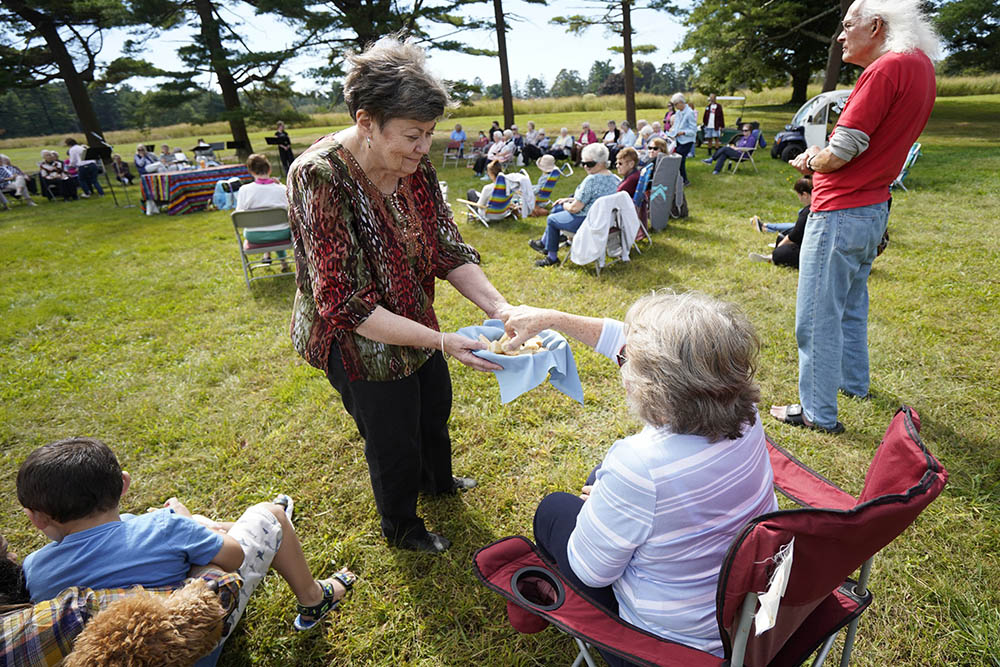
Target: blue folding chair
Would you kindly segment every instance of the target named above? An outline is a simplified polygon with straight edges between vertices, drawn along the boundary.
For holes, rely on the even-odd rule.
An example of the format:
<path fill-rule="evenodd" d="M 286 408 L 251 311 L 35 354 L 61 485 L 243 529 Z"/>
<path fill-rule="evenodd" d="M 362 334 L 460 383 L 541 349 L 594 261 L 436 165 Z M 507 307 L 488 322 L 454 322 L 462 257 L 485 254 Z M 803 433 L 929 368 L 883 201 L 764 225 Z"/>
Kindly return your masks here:
<path fill-rule="evenodd" d="M 898 186 L 904 191 L 908 191 L 903 182 L 909 171 L 912 166 L 921 154 L 921 143 L 917 142 L 912 145 L 902 168 L 899 174 L 890 185 L 890 190 Z"/>
<path fill-rule="evenodd" d="M 519 207 L 514 201 L 513 193 L 507 186 L 505 177 L 502 172 L 497 177 L 491 196 L 485 207 L 481 207 L 478 203 L 463 199 L 455 200 L 466 206 L 467 222 L 477 220 L 488 228 L 490 221 L 498 221 L 510 217 L 517 217 Z"/>

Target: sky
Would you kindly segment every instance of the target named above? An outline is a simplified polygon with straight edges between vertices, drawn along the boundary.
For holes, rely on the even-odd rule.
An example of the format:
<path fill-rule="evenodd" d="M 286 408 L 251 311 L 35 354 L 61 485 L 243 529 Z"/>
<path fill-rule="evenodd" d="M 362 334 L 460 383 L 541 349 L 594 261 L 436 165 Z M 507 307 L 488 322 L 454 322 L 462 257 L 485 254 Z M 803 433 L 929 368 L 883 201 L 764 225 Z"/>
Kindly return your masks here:
<path fill-rule="evenodd" d="M 617 71 L 623 67 L 623 57 L 607 50 L 619 41 L 600 27 L 592 27 L 582 36 L 568 35 L 564 28 L 548 23 L 551 16 L 595 13 L 585 0 L 550 0 L 547 6 L 534 5 L 516 0 L 506 0 L 504 9 L 508 16 L 516 15 L 523 20 L 511 21 L 513 28 L 507 35 L 508 58 L 511 78 L 523 84 L 529 77 L 542 78 L 549 86 L 561 68 L 576 70 L 585 79 L 594 60 L 610 60 Z M 645 9 L 633 9 L 632 20 L 637 33 L 633 38 L 633 44 L 653 44 L 659 48 L 656 52 L 640 57 L 658 66 L 666 62 L 682 64 L 690 55 L 673 51 L 683 37 L 684 29 L 675 18 L 663 12 Z M 494 58 L 430 50 L 429 68 L 441 78 L 452 80 L 464 79 L 471 82 L 478 75 L 486 85 L 500 82 L 498 59 Z M 251 48 L 270 49 L 277 43 L 291 43 L 295 36 L 292 29 L 274 20 L 255 17 L 248 11 L 238 16 L 243 22 L 242 32 Z M 192 30 L 178 29 L 164 34 L 148 43 L 145 58 L 163 69 L 184 69 L 175 50 L 187 42 Z M 320 57 L 300 57 L 290 63 L 282 73 L 290 77 L 301 92 L 320 87 L 302 74 L 310 68 L 324 63 Z M 108 62 L 118 56 L 128 35 L 122 29 L 107 32 L 100 60 Z M 458 39 L 475 46 L 496 49 L 496 31 L 471 31 L 458 34 Z M 157 81 L 148 79 L 133 79 L 128 83 L 139 90 L 153 87 Z M 474 7 L 478 16 L 492 17 L 492 3 Z M 215 85 L 206 75 L 203 85 Z"/>

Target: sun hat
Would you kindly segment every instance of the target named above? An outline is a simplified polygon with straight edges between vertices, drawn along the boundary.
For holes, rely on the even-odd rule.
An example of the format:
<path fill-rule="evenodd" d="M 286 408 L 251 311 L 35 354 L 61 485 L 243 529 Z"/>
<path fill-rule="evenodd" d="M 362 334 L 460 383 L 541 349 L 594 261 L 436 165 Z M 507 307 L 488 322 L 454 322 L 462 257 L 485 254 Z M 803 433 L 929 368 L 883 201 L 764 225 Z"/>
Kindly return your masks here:
<path fill-rule="evenodd" d="M 546 154 L 537 159 L 536 164 L 540 170 L 546 173 L 550 172 L 556 168 L 555 159 L 552 155 Z"/>

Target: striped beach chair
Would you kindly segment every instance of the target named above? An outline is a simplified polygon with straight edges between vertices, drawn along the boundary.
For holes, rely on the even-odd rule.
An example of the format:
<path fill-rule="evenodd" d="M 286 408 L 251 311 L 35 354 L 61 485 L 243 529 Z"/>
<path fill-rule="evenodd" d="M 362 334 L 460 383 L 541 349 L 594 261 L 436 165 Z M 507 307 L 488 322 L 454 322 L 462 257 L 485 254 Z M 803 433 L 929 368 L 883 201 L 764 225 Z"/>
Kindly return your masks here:
<path fill-rule="evenodd" d="M 571 165 L 567 162 L 559 168 L 554 169 L 549 173 L 546 181 L 535 195 L 535 200 L 536 206 L 547 208 L 551 207 L 551 196 L 555 186 L 561 176 L 572 176 L 574 172 Z M 526 174 L 528 173 L 524 170 L 520 170 Z"/>
<path fill-rule="evenodd" d="M 510 217 L 518 217 L 518 207 L 514 201 L 513 194 L 507 186 L 505 175 L 501 172 L 498 176 L 490 199 L 485 207 L 481 207 L 478 203 L 463 199 L 456 200 L 466 206 L 467 222 L 477 220 L 488 228 L 491 221 L 495 222 Z"/>

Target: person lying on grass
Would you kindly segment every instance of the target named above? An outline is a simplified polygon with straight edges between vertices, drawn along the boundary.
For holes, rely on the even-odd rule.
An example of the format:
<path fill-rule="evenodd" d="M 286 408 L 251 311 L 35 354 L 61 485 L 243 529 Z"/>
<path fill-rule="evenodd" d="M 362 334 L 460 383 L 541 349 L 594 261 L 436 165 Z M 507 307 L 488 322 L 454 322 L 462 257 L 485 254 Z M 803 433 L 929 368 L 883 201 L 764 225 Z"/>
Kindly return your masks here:
<path fill-rule="evenodd" d="M 32 602 L 50 599 L 67 587 L 112 588 L 169 586 L 183 582 L 191 566 L 211 564 L 229 572 L 238 569 L 245 583 L 230 627 L 234 627 L 254 589 L 269 569 L 273 569 L 287 581 L 297 599 L 299 614 L 294 623 L 296 630 L 307 630 L 338 606 L 357 578 L 344 568 L 329 579 L 313 579 L 290 519 L 291 498 L 278 496 L 282 504 L 262 503 L 249 507 L 236 522 L 221 524 L 191 513 L 174 497 L 164 507 L 143 515 L 119 514 L 119 504 L 131 482 L 129 474 L 122 471 L 113 452 L 104 443 L 92 438 L 71 438 L 42 446 L 31 453 L 17 471 L 17 497 L 32 524 L 54 541 L 24 558 L 23 570 Z"/>

